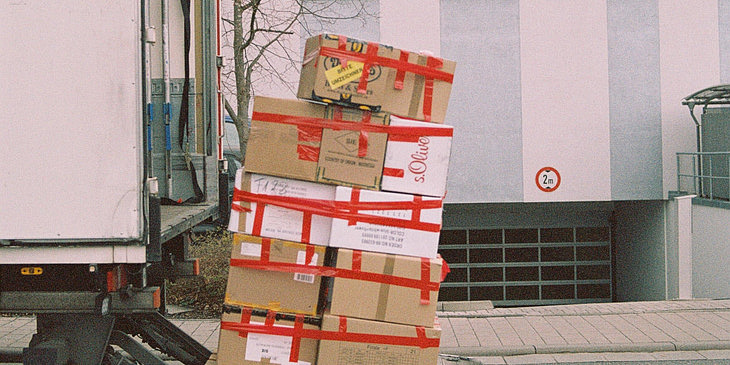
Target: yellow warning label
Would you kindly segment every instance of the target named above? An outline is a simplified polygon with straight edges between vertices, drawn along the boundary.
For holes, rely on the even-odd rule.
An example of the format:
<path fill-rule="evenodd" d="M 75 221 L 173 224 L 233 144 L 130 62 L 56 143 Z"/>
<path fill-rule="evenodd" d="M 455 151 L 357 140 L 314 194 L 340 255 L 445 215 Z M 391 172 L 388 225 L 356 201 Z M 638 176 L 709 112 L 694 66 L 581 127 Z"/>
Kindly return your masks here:
<path fill-rule="evenodd" d="M 325 71 L 325 76 L 332 89 L 336 89 L 350 82 L 357 80 L 361 77 L 364 67 L 364 63 L 361 62 L 349 61 L 346 67 L 338 66 Z"/>
<path fill-rule="evenodd" d="M 21 268 L 21 274 L 24 275 L 40 275 L 43 273 L 43 269 L 40 267 L 25 267 Z"/>

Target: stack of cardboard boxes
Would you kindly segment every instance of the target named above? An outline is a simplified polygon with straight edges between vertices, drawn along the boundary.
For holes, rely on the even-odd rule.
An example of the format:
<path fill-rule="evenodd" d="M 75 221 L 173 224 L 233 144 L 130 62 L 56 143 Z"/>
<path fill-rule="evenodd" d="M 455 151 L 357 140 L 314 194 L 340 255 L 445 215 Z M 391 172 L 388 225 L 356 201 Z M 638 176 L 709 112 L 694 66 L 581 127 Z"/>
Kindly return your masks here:
<path fill-rule="evenodd" d="M 245 171 L 238 171 L 229 229 L 235 232 L 233 249 L 218 351 L 218 364 L 436 364 L 440 332 L 435 316 L 439 285 L 448 269 L 437 253 L 443 201 L 453 128 L 443 125 L 455 66 L 454 62 L 374 43 L 364 43 L 341 36 L 321 35 L 307 40 L 298 96 L 311 101 L 255 97 L 250 136 L 246 153 Z"/>

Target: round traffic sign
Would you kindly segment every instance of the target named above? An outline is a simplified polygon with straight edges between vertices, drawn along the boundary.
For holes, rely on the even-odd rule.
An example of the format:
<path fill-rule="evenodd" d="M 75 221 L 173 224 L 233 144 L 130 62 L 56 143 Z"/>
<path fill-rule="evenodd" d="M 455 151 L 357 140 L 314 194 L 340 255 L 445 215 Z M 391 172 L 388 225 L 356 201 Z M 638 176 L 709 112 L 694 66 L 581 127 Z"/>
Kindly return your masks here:
<path fill-rule="evenodd" d="M 557 170 L 551 167 L 544 167 L 538 171 L 536 175 L 535 180 L 537 187 L 542 191 L 547 192 L 551 192 L 556 190 L 559 186 L 561 182 L 561 177 Z"/>

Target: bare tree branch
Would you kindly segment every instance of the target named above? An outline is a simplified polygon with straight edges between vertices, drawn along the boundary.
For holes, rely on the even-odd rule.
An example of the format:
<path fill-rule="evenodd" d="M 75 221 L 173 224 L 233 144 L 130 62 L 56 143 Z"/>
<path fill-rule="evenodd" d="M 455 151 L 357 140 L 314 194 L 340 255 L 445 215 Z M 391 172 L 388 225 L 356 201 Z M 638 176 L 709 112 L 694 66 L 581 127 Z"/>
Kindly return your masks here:
<path fill-rule="evenodd" d="M 224 105 L 227 112 L 234 122 L 235 123 L 237 123 L 238 117 L 236 112 L 232 107 L 226 98 L 225 100 L 224 98 Z"/>
<path fill-rule="evenodd" d="M 298 51 L 298 39 L 284 38 L 298 33 L 296 27 L 311 35 L 310 22 L 320 24 L 331 24 L 339 20 L 362 19 L 363 24 L 370 18 L 375 18 L 368 11 L 365 5 L 369 0 L 281 0 L 233 0 L 233 10 L 231 16 L 223 18 L 224 47 L 233 50 L 233 58 L 226 57 L 235 69 L 222 71 L 224 94 L 235 95 L 235 108 L 225 99 L 225 108 L 237 127 L 241 154 L 245 154 L 249 133 L 249 111 L 254 93 L 254 85 L 258 83 L 282 85 L 293 93 L 296 88 L 296 81 L 285 78 L 300 66 Z"/>

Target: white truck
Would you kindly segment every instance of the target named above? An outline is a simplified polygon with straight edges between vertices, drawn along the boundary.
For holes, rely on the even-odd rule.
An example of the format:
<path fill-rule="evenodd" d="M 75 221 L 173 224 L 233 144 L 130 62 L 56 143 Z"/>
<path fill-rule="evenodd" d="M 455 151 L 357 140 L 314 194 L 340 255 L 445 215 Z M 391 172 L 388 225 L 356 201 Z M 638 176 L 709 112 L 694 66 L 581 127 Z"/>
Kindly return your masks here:
<path fill-rule="evenodd" d="M 22 361 L 26 364 L 163 364 L 158 353 L 141 344 L 136 338 L 186 364 L 204 364 L 211 353 L 165 319 L 164 281 L 196 273 L 198 261 L 187 256 L 191 229 L 203 222 L 225 221 L 229 209 L 226 168 L 221 148 L 220 23 L 218 0 L 185 0 L 65 1 L 13 0 L 0 2 L 0 272 L 0 313 L 35 313 L 38 331 L 22 353 L 0 348 L 0 361 Z"/>

